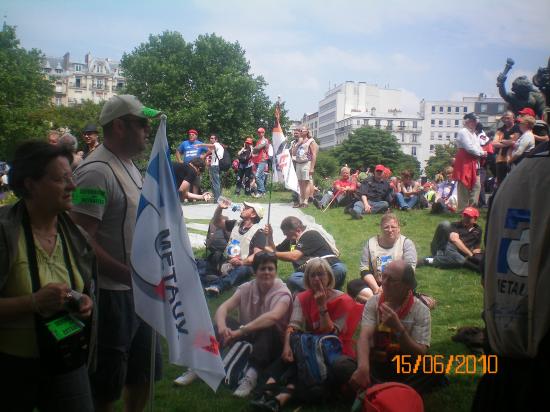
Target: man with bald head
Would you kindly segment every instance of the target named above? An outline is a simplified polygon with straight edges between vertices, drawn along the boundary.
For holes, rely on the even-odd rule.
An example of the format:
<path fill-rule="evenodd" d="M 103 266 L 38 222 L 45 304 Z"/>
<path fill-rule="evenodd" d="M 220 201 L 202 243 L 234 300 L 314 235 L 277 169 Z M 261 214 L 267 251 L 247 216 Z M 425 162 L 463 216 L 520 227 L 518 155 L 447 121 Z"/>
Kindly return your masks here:
<path fill-rule="evenodd" d="M 382 293 L 375 295 L 366 302 L 361 323 L 361 331 L 357 346 L 357 367 L 349 380 L 350 385 L 355 389 L 365 389 L 373 383 L 396 381 L 408 384 L 420 392 L 433 385 L 429 376 L 420 373 L 414 374 L 403 374 L 396 371 L 395 355 L 410 355 L 413 364 L 417 357 L 426 354 L 430 345 L 431 333 L 431 318 L 429 308 L 413 295 L 413 291 L 416 287 L 416 281 L 414 268 L 402 260 L 395 260 L 386 266 L 382 274 Z M 350 360 L 343 361 L 337 366 L 341 374 L 337 379 L 342 380 L 350 373 Z"/>

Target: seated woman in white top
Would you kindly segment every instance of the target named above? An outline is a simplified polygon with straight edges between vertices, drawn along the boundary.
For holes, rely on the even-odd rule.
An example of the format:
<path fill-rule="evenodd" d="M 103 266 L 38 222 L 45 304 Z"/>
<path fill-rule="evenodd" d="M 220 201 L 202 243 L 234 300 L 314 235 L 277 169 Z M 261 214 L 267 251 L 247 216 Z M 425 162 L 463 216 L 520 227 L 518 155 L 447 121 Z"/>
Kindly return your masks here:
<path fill-rule="evenodd" d="M 520 137 L 514 145 L 510 162 L 516 165 L 535 147 L 535 139 L 532 130 L 535 124 L 535 118 L 528 116 L 524 116 L 519 119 L 519 127 L 522 133 Z"/>

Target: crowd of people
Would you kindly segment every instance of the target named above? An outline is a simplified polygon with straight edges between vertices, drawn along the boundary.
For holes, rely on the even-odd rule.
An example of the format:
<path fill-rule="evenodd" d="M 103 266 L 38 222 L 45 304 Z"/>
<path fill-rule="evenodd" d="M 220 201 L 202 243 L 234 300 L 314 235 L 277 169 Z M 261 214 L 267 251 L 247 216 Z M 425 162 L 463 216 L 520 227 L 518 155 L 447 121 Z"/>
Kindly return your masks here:
<path fill-rule="evenodd" d="M 207 238 L 210 255 L 199 272 L 206 296 L 222 296 L 233 287 L 237 289 L 219 305 L 214 316 L 215 335 L 225 356 L 236 343 L 248 343 L 247 357 L 233 391 L 235 397 L 251 397 L 251 407 L 277 412 L 290 401 L 309 402 L 342 399 L 382 382 L 402 382 L 423 395 L 449 383 L 444 374 L 398 373 L 394 360 L 396 355 L 427 355 L 431 342 L 431 310 L 433 306 L 417 291 L 416 269 L 428 264 L 443 268 L 466 268 L 481 272 L 485 290 L 484 319 L 487 325 L 488 350 L 499 355 L 499 374 L 482 378 L 474 403 L 476 411 L 495 404 L 509 409 L 500 395 L 521 386 L 524 406 L 541 397 L 533 392 L 547 384 L 548 342 L 547 286 L 550 261 L 542 249 L 550 238 L 550 216 L 539 195 L 548 184 L 548 133 L 526 108 L 517 116 L 507 111 L 493 139 L 482 131 L 474 114 L 467 114 L 457 140 L 457 155 L 434 182 L 420 183 L 408 169 L 396 176 L 381 163 L 363 173 L 344 166 L 329 192 L 316 195 L 313 183 L 318 147 L 307 128 L 297 131 L 290 145 L 301 190 L 294 206 L 341 207 L 355 219 L 380 213 L 380 233 L 367 239 L 352 280 L 331 234 L 290 215 L 275 230 L 264 218 L 264 208 L 260 203 L 244 202 L 239 219 L 229 219 L 223 214 L 230 204 L 221 200 L 220 167 L 227 149 L 214 133 L 204 144 L 193 129 L 175 152 L 174 173 L 181 200 L 218 200 Z M 134 96 L 120 94 L 105 103 L 98 121 L 104 133 L 100 143 L 97 125 L 87 124 L 83 134 L 86 150 L 79 152 L 75 136 L 51 132 L 46 141 L 30 141 L 19 146 L 9 167 L 9 185 L 20 201 L 0 209 L 0 360 L 5 410 L 110 411 L 122 396 L 126 410 L 142 411 L 147 403 L 151 375 L 156 381 L 162 378 L 162 357 L 158 343 L 154 371 L 150 371 L 152 329 L 134 313 L 130 255 L 142 178 L 132 159 L 145 150 L 151 119 L 161 113 L 146 107 Z M 247 136 L 237 157 L 237 191 L 261 197 L 266 193 L 266 178 L 273 150 L 263 128 L 259 128 L 257 142 Z M 418 257 L 414 239 L 401 235 L 399 218 L 391 209 L 406 211 L 421 207 L 461 219 L 453 223 L 443 219 L 434 230 L 430 256 Z M 478 223 L 482 167 L 487 167 L 496 179 L 485 254 L 482 250 L 482 230 Z M 323 355 L 315 359 L 325 372 L 315 377 L 306 366 L 314 349 Z M 200 192 L 200 176 L 208 168 L 213 194 Z M 198 377 L 191 368 L 176 379 L 174 384 L 186 386 Z M 279 261 L 291 262 L 294 271 L 283 281 L 277 272 Z M 73 190 L 93 190 L 95 198 L 73 202 Z M 286 238 L 276 246 L 273 232 L 279 229 Z"/>

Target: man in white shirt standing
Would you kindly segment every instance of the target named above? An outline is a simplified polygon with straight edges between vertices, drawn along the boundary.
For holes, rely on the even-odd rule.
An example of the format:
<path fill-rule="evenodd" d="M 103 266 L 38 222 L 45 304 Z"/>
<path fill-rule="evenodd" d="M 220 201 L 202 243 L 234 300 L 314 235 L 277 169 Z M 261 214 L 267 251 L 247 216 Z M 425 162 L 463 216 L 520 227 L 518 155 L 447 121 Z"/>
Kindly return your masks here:
<path fill-rule="evenodd" d="M 481 148 L 475 129 L 478 121 L 477 116 L 473 113 L 468 113 L 463 117 L 465 127 L 459 131 L 456 141 L 457 147 L 457 152 L 455 158 L 453 174 L 453 180 L 458 180 L 458 210 L 462 211 L 465 207 L 477 205 L 481 186 L 479 172 L 479 159 L 487 155 L 485 151 Z"/>
<path fill-rule="evenodd" d="M 197 146 L 203 147 L 207 147 L 212 154 L 209 169 L 209 174 L 214 198 L 214 202 L 216 202 L 221 194 L 221 185 L 219 163 L 222 158 L 223 158 L 225 149 L 223 147 L 219 142 L 219 138 L 216 134 L 211 134 L 209 139 L 211 143 L 207 144 L 198 144 Z"/>

